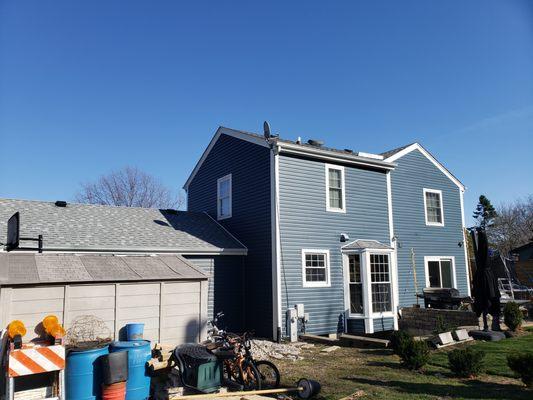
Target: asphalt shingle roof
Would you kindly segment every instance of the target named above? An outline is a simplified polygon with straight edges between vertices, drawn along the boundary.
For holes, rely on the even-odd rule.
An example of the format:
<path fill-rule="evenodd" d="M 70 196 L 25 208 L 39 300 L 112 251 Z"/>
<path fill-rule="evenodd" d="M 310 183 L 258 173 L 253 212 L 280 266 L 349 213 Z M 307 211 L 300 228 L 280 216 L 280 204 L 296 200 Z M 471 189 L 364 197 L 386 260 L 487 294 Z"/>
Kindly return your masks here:
<path fill-rule="evenodd" d="M 144 281 L 207 279 L 208 277 L 183 257 L 176 255 L 136 255 L 118 256 L 106 254 L 39 254 L 15 253 L 0 253 L 0 285 L 70 283 Z"/>
<path fill-rule="evenodd" d="M 381 153 L 380 153 L 385 159 L 392 156 L 397 153 L 410 146 L 416 142 L 413 142 L 397 148 Z"/>
<path fill-rule="evenodd" d="M 360 250 L 367 249 L 392 249 L 391 247 L 378 241 L 374 240 L 356 240 L 342 247 L 345 249 Z"/>
<path fill-rule="evenodd" d="M 0 242 L 5 244 L 7 233 L 7 221 L 16 212 L 20 212 L 20 237 L 35 237 L 42 233 L 44 250 L 63 251 L 77 251 L 150 252 L 154 253 L 175 252 L 245 252 L 247 248 L 206 213 L 178 211 L 171 212 L 157 209 L 79 204 L 70 203 L 65 207 L 58 207 L 52 202 L 0 199 Z M 34 247 L 35 242 L 21 242 L 21 246 Z"/>

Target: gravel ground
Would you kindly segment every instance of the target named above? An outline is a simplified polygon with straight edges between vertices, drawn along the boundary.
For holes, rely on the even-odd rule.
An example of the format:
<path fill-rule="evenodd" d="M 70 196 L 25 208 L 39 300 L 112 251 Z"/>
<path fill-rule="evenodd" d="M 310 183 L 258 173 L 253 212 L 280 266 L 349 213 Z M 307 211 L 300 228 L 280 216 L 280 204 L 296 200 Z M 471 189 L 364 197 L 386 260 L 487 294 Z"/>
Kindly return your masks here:
<path fill-rule="evenodd" d="M 263 340 L 254 339 L 252 342 L 252 349 L 251 347 L 252 354 L 255 359 L 266 359 L 270 358 L 277 359 L 302 360 L 302 349 L 314 348 L 314 344 L 304 343 L 300 342 L 294 343 L 279 343 Z"/>

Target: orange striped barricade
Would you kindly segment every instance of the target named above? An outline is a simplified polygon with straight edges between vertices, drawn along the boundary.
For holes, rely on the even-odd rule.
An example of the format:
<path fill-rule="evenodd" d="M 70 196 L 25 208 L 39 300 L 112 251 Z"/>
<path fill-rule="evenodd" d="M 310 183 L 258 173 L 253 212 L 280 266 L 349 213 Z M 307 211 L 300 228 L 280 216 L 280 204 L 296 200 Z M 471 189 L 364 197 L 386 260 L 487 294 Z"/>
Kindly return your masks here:
<path fill-rule="evenodd" d="M 8 395 L 7 400 L 12 400 L 14 397 L 14 379 L 21 376 L 25 376 L 42 373 L 58 372 L 59 383 L 57 399 L 63 399 L 64 387 L 65 349 L 63 345 L 54 345 L 26 344 L 20 349 L 10 348 L 8 356 L 8 380 L 7 391 Z"/>

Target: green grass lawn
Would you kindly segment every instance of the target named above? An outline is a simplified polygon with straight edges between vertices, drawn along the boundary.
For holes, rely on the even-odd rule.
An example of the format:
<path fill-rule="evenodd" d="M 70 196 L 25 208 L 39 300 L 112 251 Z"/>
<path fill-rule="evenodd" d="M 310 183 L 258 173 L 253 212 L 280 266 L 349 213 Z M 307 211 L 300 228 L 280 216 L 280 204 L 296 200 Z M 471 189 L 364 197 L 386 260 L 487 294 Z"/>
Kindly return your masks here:
<path fill-rule="evenodd" d="M 485 352 L 485 369 L 487 374 L 503 376 L 504 377 L 514 377 L 514 373 L 508 368 L 506 359 L 507 355 L 518 352 L 519 353 L 529 352 L 533 354 L 533 334 L 529 334 L 522 336 L 496 342 L 477 342 L 473 344 L 466 344 L 471 346 L 477 350 L 481 350 Z M 460 348 L 460 346 L 455 346 L 452 348 L 447 348 L 433 354 L 430 363 L 437 366 L 448 367 L 448 362 L 447 353 L 456 348 Z"/>
<path fill-rule="evenodd" d="M 385 400 L 422 399 L 465 399 L 504 400 L 508 399 L 529 400 L 533 399 L 533 391 L 527 390 L 520 380 L 514 378 L 511 372 L 507 369 L 505 357 L 508 351 L 533 351 L 533 334 L 493 343 L 477 343 L 472 346 L 481 346 L 487 353 L 487 360 L 490 367 L 490 373 L 481 375 L 474 379 L 456 379 L 448 370 L 446 351 L 442 350 L 433 353 L 431 363 L 421 372 L 414 372 L 402 368 L 398 358 L 388 350 L 377 350 L 349 348 L 342 348 L 326 355 L 319 351 L 325 346 L 317 345 L 311 349 L 303 351 L 303 360 L 296 361 L 286 360 L 273 360 L 281 371 L 283 384 L 288 385 L 294 384 L 299 378 L 304 377 L 318 380 L 323 385 L 320 399 L 337 400 L 358 393 L 350 399 L 381 399 Z"/>

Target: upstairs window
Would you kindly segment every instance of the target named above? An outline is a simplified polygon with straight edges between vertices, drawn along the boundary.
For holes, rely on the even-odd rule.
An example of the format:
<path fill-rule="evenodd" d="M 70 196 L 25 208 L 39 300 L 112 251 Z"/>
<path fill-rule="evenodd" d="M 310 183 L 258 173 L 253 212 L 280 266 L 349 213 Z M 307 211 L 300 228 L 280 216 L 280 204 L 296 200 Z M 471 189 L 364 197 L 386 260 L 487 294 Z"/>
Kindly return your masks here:
<path fill-rule="evenodd" d="M 332 212 L 345 212 L 345 190 L 344 167 L 330 165 L 326 164 L 326 185 L 327 191 L 326 196 L 327 205 L 326 210 Z"/>
<path fill-rule="evenodd" d="M 306 287 L 325 287 L 330 286 L 329 255 L 329 250 L 304 250 L 302 252 L 303 286 Z"/>
<path fill-rule="evenodd" d="M 424 197 L 425 213 L 426 225 L 437 226 L 443 226 L 444 224 L 443 208 L 442 197 L 442 193 L 440 190 L 424 189 Z"/>
<path fill-rule="evenodd" d="M 232 216 L 232 176 L 233 175 L 229 174 L 217 180 L 217 214 L 218 220 L 229 218 Z"/>

